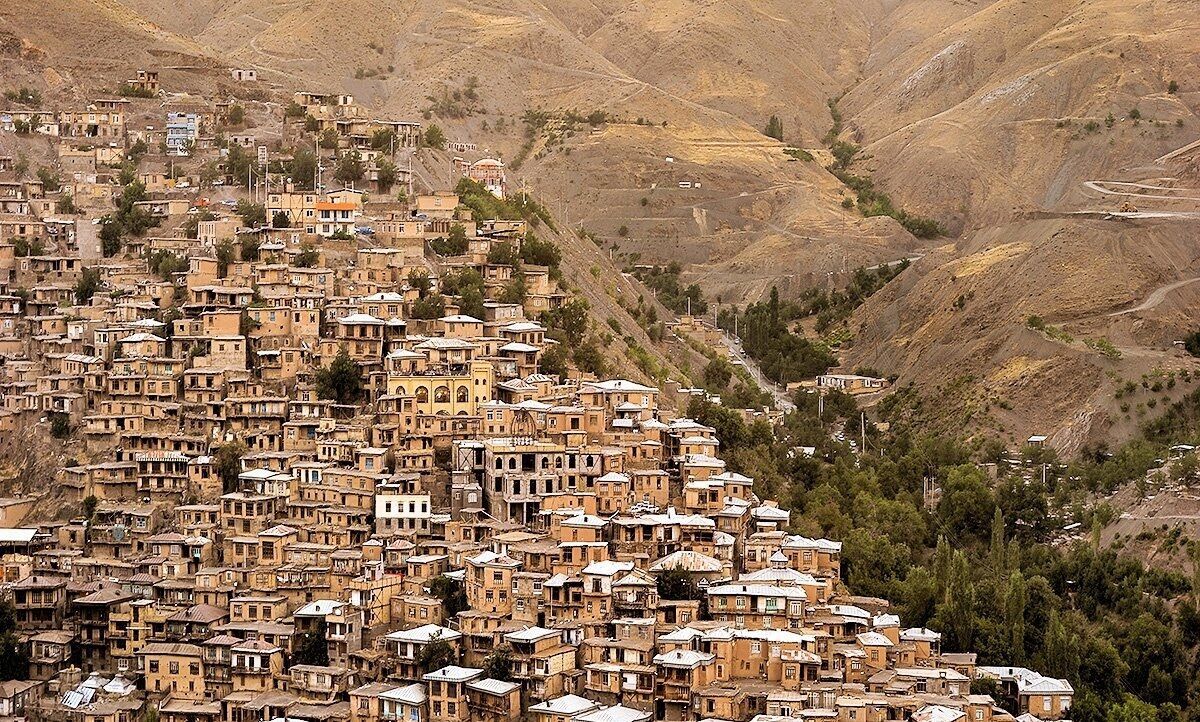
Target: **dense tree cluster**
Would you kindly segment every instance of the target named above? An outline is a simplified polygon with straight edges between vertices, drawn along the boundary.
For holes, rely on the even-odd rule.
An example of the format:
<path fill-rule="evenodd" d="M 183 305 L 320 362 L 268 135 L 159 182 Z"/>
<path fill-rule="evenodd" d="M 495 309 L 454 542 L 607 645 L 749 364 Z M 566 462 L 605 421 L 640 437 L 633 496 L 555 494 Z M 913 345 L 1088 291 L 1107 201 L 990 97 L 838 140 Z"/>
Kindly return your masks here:
<path fill-rule="evenodd" d="M 718 324 L 731 332 L 735 326 L 733 316 L 737 316 L 736 328 L 746 353 L 757 361 L 764 375 L 775 382 L 788 383 L 808 378 L 823 373 L 837 362 L 824 343 L 809 340 L 799 333 L 792 320 L 794 316 L 780 301 L 777 289 L 773 287 L 768 301 L 751 304 L 739 313 L 736 308 L 719 314 Z"/>
<path fill-rule="evenodd" d="M 792 531 L 843 541 L 843 576 L 853 593 L 890 599 L 906 623 L 940 630 L 946 651 L 976 651 L 980 664 L 1023 665 L 1070 680 L 1077 690 L 1072 718 L 1080 722 L 1109 722 L 1129 716 L 1161 722 L 1186 719 L 1198 692 L 1197 646 L 1200 641 L 1200 578 L 1151 568 L 1098 545 L 1102 508 L 1077 503 L 1079 499 L 1141 479 L 1169 443 L 1197 436 L 1195 401 L 1182 402 L 1163 419 L 1146 427 L 1147 440 L 1136 440 L 1110 454 L 1088 450 L 1080 460 L 1064 465 L 1049 450 L 1029 448 L 1010 453 L 996 442 L 965 444 L 953 438 L 923 434 L 911 391 L 903 390 L 879 408 L 889 430 L 863 423 L 852 397 L 833 392 L 818 403 L 815 394 L 797 393 L 797 407 L 774 429 L 754 430 L 737 413 L 695 401 L 687 412 L 715 428 L 731 468 L 756 478 L 756 492 L 792 508 Z M 1074 519 L 1095 530 L 1091 537 L 1062 548 L 1047 544 L 1062 525 Z M 990 476 L 975 461 L 1009 459 Z M 937 504 L 927 506 L 924 492 L 929 485 L 938 490 Z M 866 454 L 853 453 L 848 440 L 866 441 Z M 1191 554 L 1200 562 L 1200 546 L 1191 541 Z"/>
<path fill-rule="evenodd" d="M 663 267 L 656 266 L 647 270 L 639 269 L 634 271 L 634 275 L 653 291 L 660 302 L 669 309 L 678 314 L 690 313 L 694 315 L 703 315 L 708 311 L 708 305 L 698 284 L 683 285 L 680 281 L 682 266 L 677 262 L 673 262 L 667 266 Z"/>

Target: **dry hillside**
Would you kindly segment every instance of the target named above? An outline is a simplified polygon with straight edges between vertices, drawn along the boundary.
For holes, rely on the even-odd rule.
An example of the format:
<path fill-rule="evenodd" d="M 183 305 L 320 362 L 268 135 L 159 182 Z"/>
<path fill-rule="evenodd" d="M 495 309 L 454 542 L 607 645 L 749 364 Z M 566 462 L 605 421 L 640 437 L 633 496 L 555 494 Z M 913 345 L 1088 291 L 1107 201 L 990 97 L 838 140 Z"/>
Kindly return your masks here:
<path fill-rule="evenodd" d="M 1140 419 L 1138 407 L 1123 411 L 1112 390 L 1125 379 L 1189 363 L 1169 343 L 1188 329 L 1200 285 L 1175 285 L 1199 274 L 1193 240 L 1200 204 L 1194 150 L 1165 157 L 1200 137 L 1197 4 L 1186 0 L 814 0 L 662 0 L 651 3 L 622 0 L 404 0 L 397 2 L 309 0 L 11 0 L 0 7 L 0 59 L 6 78 L 84 95 L 108 89 L 139 66 L 161 67 L 167 90 L 227 92 L 221 66 L 253 66 L 282 97 L 295 88 L 347 89 L 380 114 L 417 117 L 433 108 L 429 99 L 478 80 L 479 101 L 439 108 L 432 121 L 505 157 L 560 218 L 596 233 L 616 264 L 681 261 L 712 297 L 727 303 L 759 299 L 775 284 L 787 295 L 815 284 L 837 284 L 842 270 L 922 254 L 923 258 L 856 313 L 847 364 L 865 362 L 937 387 L 948 420 L 970 419 L 1018 438 L 1034 430 L 1053 431 L 1068 449 L 1095 435 L 1128 433 Z M 844 139 L 863 147 L 850 171 L 871 176 L 900 206 L 943 221 L 953 236 L 920 242 L 886 217 L 868 218 L 841 203 L 852 193 L 823 168 L 830 156 L 794 161 L 760 131 L 772 113 L 782 118 L 787 143 L 816 151 L 833 120 L 825 101 L 837 97 Z M 549 124 L 528 135 L 521 117 L 529 110 L 606 112 L 613 121 L 592 129 Z M 1030 330 L 1030 314 L 1066 332 Z M 1098 339 L 1108 339 L 1120 352 L 1099 353 Z"/>

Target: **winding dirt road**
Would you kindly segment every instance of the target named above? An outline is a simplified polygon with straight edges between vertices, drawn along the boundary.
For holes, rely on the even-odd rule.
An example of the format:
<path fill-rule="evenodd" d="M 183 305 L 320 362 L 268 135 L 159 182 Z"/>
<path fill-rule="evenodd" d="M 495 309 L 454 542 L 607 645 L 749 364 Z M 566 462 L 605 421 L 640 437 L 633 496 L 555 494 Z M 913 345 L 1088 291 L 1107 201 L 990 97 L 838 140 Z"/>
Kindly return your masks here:
<path fill-rule="evenodd" d="M 1199 276 L 1167 284 L 1156 289 L 1140 304 L 1132 308 L 1108 314 L 1110 317 L 1114 317 L 1153 309 L 1162 303 L 1170 293 L 1178 289 L 1196 282 L 1200 280 Z"/>

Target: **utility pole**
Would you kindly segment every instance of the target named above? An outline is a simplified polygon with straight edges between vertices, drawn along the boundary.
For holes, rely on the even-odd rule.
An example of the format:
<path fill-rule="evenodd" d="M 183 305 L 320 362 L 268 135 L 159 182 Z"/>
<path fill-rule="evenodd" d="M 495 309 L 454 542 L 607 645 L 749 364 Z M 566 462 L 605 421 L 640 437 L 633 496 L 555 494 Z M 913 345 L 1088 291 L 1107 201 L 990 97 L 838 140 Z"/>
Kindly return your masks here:
<path fill-rule="evenodd" d="M 860 456 L 866 453 L 866 447 L 865 432 L 866 428 L 865 423 L 865 411 L 860 411 L 861 441 L 862 445 L 860 449 Z"/>

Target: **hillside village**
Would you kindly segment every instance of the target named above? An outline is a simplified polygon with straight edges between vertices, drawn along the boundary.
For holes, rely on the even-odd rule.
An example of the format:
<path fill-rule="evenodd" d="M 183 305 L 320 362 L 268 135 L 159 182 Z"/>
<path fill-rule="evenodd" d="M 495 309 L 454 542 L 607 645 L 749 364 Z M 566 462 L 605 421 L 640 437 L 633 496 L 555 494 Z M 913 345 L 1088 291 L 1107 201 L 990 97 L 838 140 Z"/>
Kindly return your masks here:
<path fill-rule="evenodd" d="M 841 542 L 793 533 L 789 511 L 755 494 L 754 480 L 726 468 L 716 430 L 682 414 L 693 391 L 680 382 L 610 377 L 586 337 L 587 310 L 562 281 L 559 250 L 536 234 L 554 221 L 532 198 L 509 187 L 503 162 L 420 121 L 372 117 L 349 96 L 297 92 L 286 106 L 254 108 L 189 99 L 162 102 L 155 71 L 131 77 L 119 95 L 76 108 L 48 108 L 25 96 L 0 112 L 0 139 L 17 143 L 0 161 L 0 429 L 13 460 L 19 443 L 45 449 L 54 437 L 71 456 L 61 469 L 32 469 L 42 487 L 2 500 L 0 542 L 7 629 L 0 652 L 8 680 L 0 684 L 0 718 L 86 722 L 384 721 L 435 722 L 641 722 L 646 720 L 1032 722 L 1070 717 L 1072 684 L 1027 668 L 980 666 L 974 653 L 942 650 L 940 632 L 907 625 L 883 599 L 858 596 L 843 582 Z M 419 145 L 455 154 L 441 185 L 421 178 L 409 159 Z M 820 387 L 873 390 L 882 382 L 860 376 L 825 376 Z M 45 146 L 43 164 L 25 152 Z"/>

